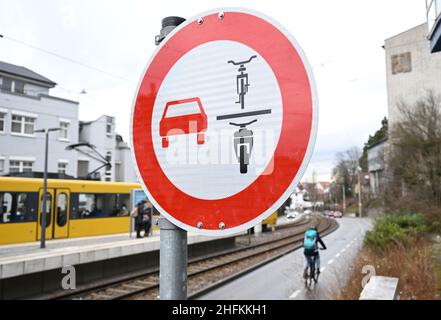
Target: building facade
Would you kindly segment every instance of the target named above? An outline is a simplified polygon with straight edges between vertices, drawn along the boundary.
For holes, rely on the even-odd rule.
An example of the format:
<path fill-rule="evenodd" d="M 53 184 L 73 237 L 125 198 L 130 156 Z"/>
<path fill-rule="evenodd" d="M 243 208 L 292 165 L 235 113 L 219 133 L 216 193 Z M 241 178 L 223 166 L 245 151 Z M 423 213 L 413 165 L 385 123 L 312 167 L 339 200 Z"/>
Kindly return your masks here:
<path fill-rule="evenodd" d="M 85 122 L 79 121 L 79 103 L 49 95 L 49 90 L 55 87 L 56 83 L 26 68 L 0 61 L 0 175 L 30 174 L 44 171 L 45 149 L 45 133 L 34 133 L 37 129 L 57 128 L 62 130 L 49 133 L 49 140 L 48 172 L 78 178 L 92 177 L 99 180 L 136 182 L 137 178 L 132 162 L 129 147 L 115 131 L 115 118 L 104 115 L 94 121 Z M 79 143 L 87 143 L 93 146 L 95 151 L 87 153 L 71 146 Z M 107 160 L 111 166 L 102 166 Z M 89 174 L 95 170 L 93 177 Z"/>
<path fill-rule="evenodd" d="M 386 70 L 388 105 L 388 113 L 389 127 L 392 128 L 400 119 L 400 114 L 399 105 L 404 103 L 409 107 L 413 107 L 417 101 L 426 95 L 430 91 L 437 95 L 441 95 L 441 52 L 431 54 L 430 45 L 427 35 L 428 25 L 425 23 L 385 40 L 384 46 L 386 58 Z"/>
<path fill-rule="evenodd" d="M 78 102 L 63 99 L 49 95 L 49 89 L 55 86 L 54 82 L 26 68 L 1 62 L 0 63 L 0 175 L 12 173 L 44 171 L 44 161 L 45 137 L 44 133 L 34 133 L 34 130 L 48 128 L 61 127 L 61 131 L 50 133 L 50 155 L 48 163 L 48 172 L 62 173 L 76 177 L 77 167 L 77 153 L 64 150 L 72 142 L 78 141 L 79 123 L 78 118 L 79 106 Z"/>
<path fill-rule="evenodd" d="M 386 152 L 388 149 L 388 140 L 386 139 L 378 143 L 369 147 L 367 151 L 367 158 L 369 175 L 370 191 L 374 197 L 378 197 L 384 190 L 385 181 L 385 177 L 386 161 L 385 163 Z"/>
<path fill-rule="evenodd" d="M 110 168 L 103 167 L 103 159 L 99 157 L 90 157 L 84 154 L 80 154 L 78 158 L 78 176 L 84 177 L 91 172 L 96 171 L 101 180 L 112 181 L 122 181 L 133 182 L 137 181 L 136 174 L 132 163 L 129 146 L 123 140 L 121 136 L 115 133 L 115 118 L 110 116 L 103 115 L 94 121 L 84 122 L 80 122 L 79 140 L 80 144 L 85 142 L 91 144 L 97 152 L 111 164 Z"/>

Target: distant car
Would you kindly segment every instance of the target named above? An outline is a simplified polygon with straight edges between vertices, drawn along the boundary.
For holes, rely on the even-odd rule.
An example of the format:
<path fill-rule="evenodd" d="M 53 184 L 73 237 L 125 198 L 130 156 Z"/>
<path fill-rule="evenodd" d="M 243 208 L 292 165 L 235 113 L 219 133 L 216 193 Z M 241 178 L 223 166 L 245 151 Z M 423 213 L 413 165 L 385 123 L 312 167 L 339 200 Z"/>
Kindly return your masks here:
<path fill-rule="evenodd" d="M 291 211 L 287 213 L 287 217 L 288 219 L 295 218 L 299 215 L 299 212 L 295 211 Z"/>
<path fill-rule="evenodd" d="M 327 215 L 329 218 L 335 217 L 334 216 L 334 211 L 329 211 Z"/>
<path fill-rule="evenodd" d="M 308 214 L 306 215 L 311 214 L 312 214 L 312 211 L 308 209 L 304 211 L 304 214 Z"/>
<path fill-rule="evenodd" d="M 192 98 L 167 102 L 160 123 L 160 135 L 162 139 L 162 148 L 168 148 L 169 144 L 168 137 L 174 135 L 197 133 L 197 144 L 205 144 L 205 133 L 207 129 L 207 117 L 199 97 Z"/>
<path fill-rule="evenodd" d="M 335 211 L 334 213 L 334 217 L 337 218 L 342 218 L 343 215 L 342 214 L 340 211 Z"/>

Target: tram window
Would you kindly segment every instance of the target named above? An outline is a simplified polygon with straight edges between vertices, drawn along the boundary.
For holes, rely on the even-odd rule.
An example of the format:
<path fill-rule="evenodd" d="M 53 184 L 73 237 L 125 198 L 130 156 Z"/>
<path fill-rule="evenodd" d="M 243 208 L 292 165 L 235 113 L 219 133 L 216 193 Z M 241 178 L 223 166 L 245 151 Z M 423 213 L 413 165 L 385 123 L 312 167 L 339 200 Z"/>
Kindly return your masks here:
<path fill-rule="evenodd" d="M 27 222 L 36 221 L 37 217 L 37 213 L 36 211 L 38 198 L 37 193 L 30 193 L 0 192 L 0 223 L 4 223 Z"/>
<path fill-rule="evenodd" d="M 95 218 L 129 216 L 130 200 L 130 194 L 91 194 L 81 193 L 79 194 L 71 194 L 71 219 Z M 77 206 L 78 210 L 75 210 Z"/>
<path fill-rule="evenodd" d="M 51 220 L 52 204 L 52 195 L 49 193 L 47 193 L 46 200 L 46 213 L 45 211 L 46 219 L 46 226 L 52 225 L 51 224 Z M 43 195 L 42 193 L 40 200 L 40 212 L 43 212 Z M 40 219 L 40 225 L 42 225 L 42 221 Z"/>
<path fill-rule="evenodd" d="M 0 196 L 1 208 L 2 218 L 0 222 L 3 223 L 11 222 L 12 201 L 12 194 L 10 193 L 1 193 Z"/>
<path fill-rule="evenodd" d="M 58 195 L 57 208 L 57 217 L 56 222 L 59 227 L 62 227 L 66 225 L 67 221 L 67 194 L 65 193 L 61 193 Z"/>
<path fill-rule="evenodd" d="M 86 218 L 90 217 L 94 215 L 98 212 L 98 209 L 96 203 L 95 195 L 93 194 L 79 194 L 78 210 L 79 214 L 78 218 Z"/>

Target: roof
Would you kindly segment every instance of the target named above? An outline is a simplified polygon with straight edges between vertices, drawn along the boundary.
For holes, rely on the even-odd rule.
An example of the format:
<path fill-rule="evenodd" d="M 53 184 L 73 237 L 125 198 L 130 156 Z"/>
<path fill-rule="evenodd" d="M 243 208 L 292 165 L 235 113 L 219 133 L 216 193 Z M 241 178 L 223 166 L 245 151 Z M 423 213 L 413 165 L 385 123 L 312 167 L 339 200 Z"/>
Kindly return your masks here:
<path fill-rule="evenodd" d="M 421 28 L 427 27 L 427 22 L 425 22 L 423 23 L 418 25 L 401 32 L 392 36 L 387 38 L 384 40 L 385 42 L 395 38 L 403 35 L 404 34 L 411 32 L 413 32 L 418 29 Z"/>
<path fill-rule="evenodd" d="M 56 83 L 49 79 L 37 73 L 22 66 L 15 65 L 0 61 L 0 72 L 3 73 L 15 76 L 19 76 L 28 79 L 44 83 L 47 85 L 52 86 L 52 87 L 56 85 Z"/>

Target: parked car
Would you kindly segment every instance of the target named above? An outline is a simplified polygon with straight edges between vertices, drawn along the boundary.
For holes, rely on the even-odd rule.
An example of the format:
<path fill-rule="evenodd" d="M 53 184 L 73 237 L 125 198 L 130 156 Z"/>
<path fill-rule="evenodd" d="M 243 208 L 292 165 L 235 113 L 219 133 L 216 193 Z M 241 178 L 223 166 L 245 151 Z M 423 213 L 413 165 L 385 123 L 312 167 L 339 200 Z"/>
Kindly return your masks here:
<path fill-rule="evenodd" d="M 335 211 L 334 214 L 334 218 L 342 218 L 343 214 L 339 211 Z"/>
<path fill-rule="evenodd" d="M 329 210 L 328 215 L 329 218 L 333 218 L 334 216 L 334 211 L 330 211 Z"/>
<path fill-rule="evenodd" d="M 304 211 L 304 214 L 308 215 L 313 213 L 312 212 L 312 211 L 308 209 Z"/>
<path fill-rule="evenodd" d="M 295 218 L 299 215 L 299 212 L 295 211 L 291 211 L 287 213 L 287 217 L 288 219 Z"/>

